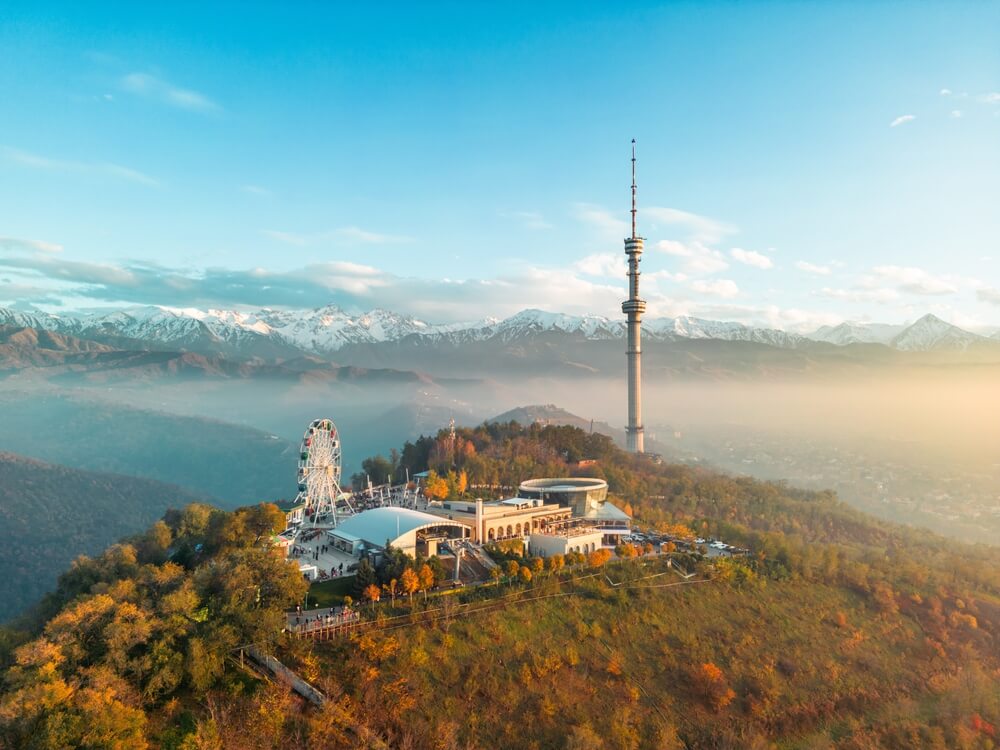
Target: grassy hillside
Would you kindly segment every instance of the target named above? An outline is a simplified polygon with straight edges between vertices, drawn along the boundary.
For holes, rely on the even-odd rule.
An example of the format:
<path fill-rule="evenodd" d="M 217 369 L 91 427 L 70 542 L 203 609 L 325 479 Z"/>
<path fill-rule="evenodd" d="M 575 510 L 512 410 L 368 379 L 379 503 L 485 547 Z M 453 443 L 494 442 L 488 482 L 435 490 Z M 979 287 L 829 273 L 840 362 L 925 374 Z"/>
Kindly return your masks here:
<path fill-rule="evenodd" d="M 931 640 L 933 614 L 909 601 L 898 610 L 842 585 L 796 581 L 757 581 L 739 585 L 724 582 L 657 588 L 651 582 L 620 591 L 596 581 L 584 585 L 581 596 L 510 605 L 501 613 L 394 631 L 365 640 L 321 645 L 318 649 L 326 686 L 339 686 L 366 726 L 394 747 L 433 748 L 766 748 L 770 747 L 851 748 L 990 747 L 988 733 L 974 731 L 977 716 L 995 722 L 1000 708 L 999 656 L 993 649 L 1000 631 L 996 601 L 977 603 L 977 628 L 965 622 L 944 626 L 946 645 Z M 940 602 L 946 620 L 957 611 L 954 599 Z"/>
<path fill-rule="evenodd" d="M 183 748 L 347 748 L 587 750 L 847 748 L 851 750 L 933 748 L 993 749 L 1000 720 L 1000 551 L 954 543 L 868 518 L 831 496 L 643 460 L 618 451 L 607 438 L 566 427 L 524 428 L 508 423 L 461 431 L 454 445 L 441 434 L 404 447 L 401 464 L 445 469 L 450 463 L 477 480 L 568 471 L 582 455 L 599 461 L 586 471 L 606 475 L 614 491 L 645 524 L 682 524 L 749 544 L 754 554 L 739 561 L 685 560 L 698 574 L 687 583 L 665 568 L 665 559 L 635 558 L 607 564 L 594 557 L 571 570 L 533 564 L 499 585 L 363 605 L 368 628 L 337 641 L 316 643 L 280 633 L 281 608 L 301 600 L 305 588 L 296 570 L 261 547 L 282 518 L 266 506 L 230 514 L 197 506 L 169 514 L 144 535 L 68 570 L 50 602 L 58 614 L 21 632 L 0 631 L 0 663 L 10 664 L 0 690 L 0 745 L 40 747 Z M 258 643 L 320 688 L 330 700 L 319 710 L 240 670 L 232 656 L 246 643 Z"/>
<path fill-rule="evenodd" d="M 0 453 L 0 527 L 3 541 L 0 545 L 0 621 L 8 619 L 34 603 L 55 585 L 57 578 L 79 554 L 94 555 L 122 537 L 145 529 L 169 507 L 181 507 L 199 498 L 192 493 L 164 483 L 112 474 L 88 472 L 45 463 L 6 453 Z"/>
<path fill-rule="evenodd" d="M 176 484 L 195 494 L 213 496 L 229 507 L 285 497 L 295 493 L 296 446 L 257 430 L 212 420 L 199 419 L 125 407 L 109 401 L 86 400 L 47 393 L 7 393 L 0 394 L 0 449 L 75 468 L 131 475 Z"/>

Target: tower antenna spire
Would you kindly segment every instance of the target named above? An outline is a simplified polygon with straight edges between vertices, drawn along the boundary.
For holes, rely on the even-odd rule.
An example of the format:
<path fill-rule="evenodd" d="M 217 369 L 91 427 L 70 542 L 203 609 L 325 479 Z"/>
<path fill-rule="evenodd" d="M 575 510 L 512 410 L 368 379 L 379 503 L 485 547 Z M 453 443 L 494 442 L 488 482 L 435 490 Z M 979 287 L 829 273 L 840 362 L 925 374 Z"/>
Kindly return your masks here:
<path fill-rule="evenodd" d="M 632 164 L 632 183 L 631 187 L 632 197 L 631 217 L 632 223 L 632 239 L 637 238 L 636 219 L 636 189 L 635 168 L 636 162 L 635 147 L 636 141 L 633 137 L 632 142 L 632 156 L 631 160 Z"/>
<path fill-rule="evenodd" d="M 636 139 L 632 139 L 632 165 L 631 206 L 632 236 L 624 240 L 628 265 L 629 297 L 622 304 L 622 310 L 627 316 L 627 345 L 628 409 L 627 444 L 630 452 L 644 453 L 644 433 L 641 416 L 641 318 L 646 308 L 646 302 L 639 297 L 640 262 L 644 241 L 637 233 L 636 185 L 635 172 L 636 163 L 635 148 Z"/>

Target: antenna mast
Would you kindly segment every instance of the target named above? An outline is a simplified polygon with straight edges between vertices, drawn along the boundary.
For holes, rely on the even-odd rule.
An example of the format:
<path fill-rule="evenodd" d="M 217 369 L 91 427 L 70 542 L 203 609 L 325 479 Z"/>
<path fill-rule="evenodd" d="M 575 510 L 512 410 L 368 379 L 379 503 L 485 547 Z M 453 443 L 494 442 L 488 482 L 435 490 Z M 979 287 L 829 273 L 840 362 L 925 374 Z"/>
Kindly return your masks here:
<path fill-rule="evenodd" d="M 632 138 L 632 156 L 631 160 L 632 164 L 632 183 L 631 187 L 632 199 L 631 215 L 632 231 L 631 236 L 633 240 L 637 237 L 636 224 L 636 188 L 635 169 L 636 161 L 635 148 L 636 140 Z"/>

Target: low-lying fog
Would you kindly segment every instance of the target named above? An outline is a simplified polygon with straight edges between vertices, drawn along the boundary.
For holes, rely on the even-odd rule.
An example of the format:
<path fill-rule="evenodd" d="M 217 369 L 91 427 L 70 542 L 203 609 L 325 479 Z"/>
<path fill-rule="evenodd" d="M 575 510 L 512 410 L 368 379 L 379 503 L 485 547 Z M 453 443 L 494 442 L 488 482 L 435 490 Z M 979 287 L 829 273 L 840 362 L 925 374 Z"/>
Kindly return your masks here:
<path fill-rule="evenodd" d="M 1000 544 L 1000 372 L 993 367 L 918 371 L 834 381 L 819 378 L 776 381 L 726 379 L 707 382 L 645 378 L 643 400 L 648 450 L 660 452 L 669 460 L 681 460 L 813 488 L 834 488 L 844 500 L 882 517 L 912 523 L 971 540 Z M 66 389 L 77 396 L 184 415 L 214 418 L 260 429 L 296 444 L 311 418 L 331 416 L 341 429 L 346 477 L 357 470 L 364 457 L 398 448 L 404 440 L 436 431 L 454 418 L 457 424 L 474 424 L 521 405 L 553 404 L 583 418 L 604 422 L 619 431 L 624 425 L 626 393 L 623 380 L 535 379 L 518 382 L 361 387 L 339 384 L 267 384 L 246 381 L 170 382 L 132 387 Z"/>
<path fill-rule="evenodd" d="M 876 514 L 977 541 L 1000 544 L 1000 376 L 991 372 L 961 371 L 934 373 L 918 372 L 840 382 L 681 382 L 644 384 L 644 421 L 655 448 L 671 458 L 708 463 L 730 470 L 816 488 L 835 488 L 843 499 Z M 564 388 L 560 404 L 572 412 L 621 425 L 625 395 L 624 384 L 607 383 L 602 387 Z"/>

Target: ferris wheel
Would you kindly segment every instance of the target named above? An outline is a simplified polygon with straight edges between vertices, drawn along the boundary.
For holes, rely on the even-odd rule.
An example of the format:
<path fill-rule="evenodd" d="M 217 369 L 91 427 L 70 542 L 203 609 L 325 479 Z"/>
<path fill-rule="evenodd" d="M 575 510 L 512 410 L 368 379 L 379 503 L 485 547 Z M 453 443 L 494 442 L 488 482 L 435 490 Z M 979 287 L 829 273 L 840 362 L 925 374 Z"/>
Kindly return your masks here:
<path fill-rule="evenodd" d="M 355 513 L 350 501 L 350 496 L 342 492 L 340 485 L 341 475 L 341 443 L 336 426 L 331 419 L 318 419 L 312 421 L 305 433 L 301 444 L 298 466 L 298 500 L 306 505 L 306 513 L 314 522 L 322 518 L 330 518 L 336 526 L 338 517 Z"/>

